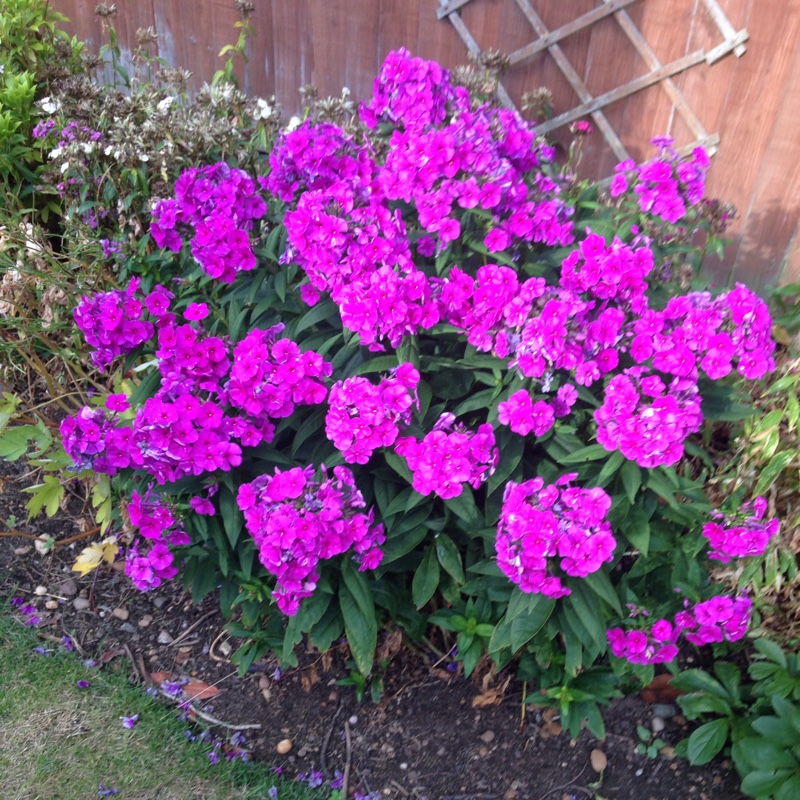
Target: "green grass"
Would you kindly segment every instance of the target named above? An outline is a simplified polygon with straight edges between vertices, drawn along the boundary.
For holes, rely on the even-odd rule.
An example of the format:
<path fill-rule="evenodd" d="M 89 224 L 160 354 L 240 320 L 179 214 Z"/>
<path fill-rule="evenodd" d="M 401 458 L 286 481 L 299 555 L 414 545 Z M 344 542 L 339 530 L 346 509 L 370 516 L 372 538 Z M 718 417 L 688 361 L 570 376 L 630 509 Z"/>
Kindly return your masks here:
<path fill-rule="evenodd" d="M 211 745 L 200 742 L 190 743 L 183 734 L 188 726 L 179 720 L 174 709 L 146 695 L 141 687 L 132 686 L 124 675 L 85 666 L 81 659 L 55 642 L 42 638 L 11 615 L 9 608 L 0 603 L 0 797 L 4 800 L 86 800 L 97 797 L 100 784 L 118 789 L 118 800 L 252 800 L 269 797 L 269 789 L 275 784 L 280 800 L 327 800 L 331 790 L 311 790 L 296 782 L 281 782 L 266 766 L 240 762 L 228 763 L 223 756 L 215 767 L 207 757 Z M 139 721 L 131 731 L 124 728 L 119 717 L 139 714 Z M 42 645 L 54 651 L 48 656 L 38 655 L 33 648 Z M 88 689 L 77 688 L 78 680 L 90 680 Z"/>

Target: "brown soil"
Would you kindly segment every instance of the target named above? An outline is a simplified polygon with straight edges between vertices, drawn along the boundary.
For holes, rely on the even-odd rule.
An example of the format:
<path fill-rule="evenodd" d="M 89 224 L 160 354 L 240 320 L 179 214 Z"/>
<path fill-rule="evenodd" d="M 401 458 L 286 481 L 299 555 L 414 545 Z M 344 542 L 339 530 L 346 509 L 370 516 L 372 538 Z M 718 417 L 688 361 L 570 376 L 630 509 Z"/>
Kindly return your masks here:
<path fill-rule="evenodd" d="M 523 719 L 523 686 L 511 680 L 492 706 L 474 707 L 484 688 L 444 669 L 435 655 L 403 649 L 394 656 L 384 677 L 384 691 L 379 705 L 368 699 L 359 704 L 353 687 L 336 684 L 348 672 L 345 646 L 324 655 L 312 652 L 299 653 L 300 667 L 275 680 L 275 659 L 260 661 L 241 679 L 228 657 L 238 643 L 226 639 L 214 596 L 194 607 L 176 581 L 148 594 L 136 592 L 122 573 L 106 565 L 81 580 L 70 569 L 84 541 L 43 557 L 34 551 L 29 540 L 6 537 L 0 539 L 0 597 L 14 593 L 38 605 L 43 630 L 59 637 L 69 633 L 86 655 L 130 671 L 132 679 L 142 681 L 142 672 L 168 672 L 173 678 L 190 677 L 218 687 L 219 695 L 196 704 L 205 712 L 232 725 L 255 724 L 261 728 L 244 731 L 254 758 L 283 768 L 285 776 L 322 769 L 328 778 L 350 762 L 350 792 L 379 792 L 386 798 L 445 800 L 570 800 L 584 797 L 599 800 L 739 800 L 738 778 L 727 762 L 717 761 L 699 769 L 663 754 L 652 759 L 636 753 L 638 723 L 651 727 L 654 708 L 635 696 L 615 702 L 604 714 L 608 737 L 600 743 L 585 731 L 574 741 L 561 731 L 557 719 L 528 705 Z M 0 462 L 0 518 L 24 520 L 27 495 L 18 494 L 26 480 L 15 466 Z M 77 500 L 67 512 L 29 526 L 19 523 L 16 530 L 65 538 L 75 533 L 82 510 Z M 689 730 L 680 716 L 669 719 L 660 737 L 673 746 Z M 592 769 L 590 753 L 601 749 L 608 760 L 602 776 Z M 275 748 L 285 738 L 294 744 L 288 755 L 279 756 Z M 488 689 L 501 687 L 505 681 L 495 675 L 487 680 Z M 34 596 L 36 586 L 43 586 L 57 598 Z M 89 600 L 88 609 L 75 610 L 75 599 Z M 44 603 L 55 598 L 59 607 L 48 612 Z"/>

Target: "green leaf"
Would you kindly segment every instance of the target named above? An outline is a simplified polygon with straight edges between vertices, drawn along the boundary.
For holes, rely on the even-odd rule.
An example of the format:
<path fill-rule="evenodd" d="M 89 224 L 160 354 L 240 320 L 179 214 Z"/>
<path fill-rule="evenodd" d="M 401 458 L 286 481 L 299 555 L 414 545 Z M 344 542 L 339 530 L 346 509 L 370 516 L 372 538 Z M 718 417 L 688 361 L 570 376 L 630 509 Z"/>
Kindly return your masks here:
<path fill-rule="evenodd" d="M 633 506 L 629 511 L 625 519 L 620 527 L 621 531 L 632 545 L 641 552 L 642 556 L 646 558 L 648 556 L 651 533 L 650 529 L 650 525 L 646 512 L 639 506 Z"/>
<path fill-rule="evenodd" d="M 521 462 L 525 447 L 525 438 L 509 431 L 501 431 L 498 437 L 498 447 L 500 454 L 500 461 L 493 474 L 489 476 L 487 483 L 487 496 L 491 495 L 497 488 L 504 484 Z"/>
<path fill-rule="evenodd" d="M 796 450 L 781 451 L 773 456 L 767 466 L 763 468 L 760 473 L 758 482 L 753 491 L 753 497 L 762 494 L 774 484 L 780 475 L 788 465 L 796 456 Z"/>
<path fill-rule="evenodd" d="M 787 659 L 781 647 L 776 643 L 768 639 L 760 638 L 753 643 L 756 650 L 783 668 L 787 669 Z"/>
<path fill-rule="evenodd" d="M 349 646 L 360 674 L 367 675 L 371 672 L 377 640 L 378 628 L 374 605 L 363 575 L 351 568 L 349 571 L 343 570 L 344 583 L 339 588 L 339 601 Z"/>
<path fill-rule="evenodd" d="M 624 464 L 628 463 L 622 453 L 617 450 L 612 453 L 602 468 L 596 479 L 596 485 L 601 486 L 605 486 L 610 480 L 620 469 Z"/>
<path fill-rule="evenodd" d="M 435 547 L 431 546 L 427 550 L 420 565 L 415 572 L 412 582 L 412 597 L 417 609 L 421 609 L 431 598 L 439 585 L 440 571 L 436 556 Z"/>
<path fill-rule="evenodd" d="M 384 454 L 385 461 L 392 469 L 410 485 L 413 483 L 413 475 L 407 464 L 406 460 L 402 457 L 391 451 L 386 451 Z"/>
<path fill-rule="evenodd" d="M 379 372 L 385 372 L 398 367 L 398 359 L 396 355 L 388 355 L 386 356 L 379 356 L 372 358 L 357 369 L 354 374 L 358 376 Z"/>
<path fill-rule="evenodd" d="M 642 475 L 640 467 L 633 461 L 626 461 L 621 470 L 621 478 L 623 486 L 630 502 L 633 504 L 637 493 L 642 481 Z"/>
<path fill-rule="evenodd" d="M 294 327 L 293 334 L 293 338 L 303 331 L 323 321 L 336 318 L 339 314 L 338 307 L 332 300 L 325 300 L 312 307 L 297 323 Z"/>
<path fill-rule="evenodd" d="M 690 692 L 694 691 L 707 692 L 717 696 L 727 702 L 729 699 L 728 691 L 716 680 L 707 673 L 698 669 L 689 669 L 682 672 L 672 680 L 672 685 L 677 689 L 684 692 Z"/>
<path fill-rule="evenodd" d="M 786 769 L 777 771 L 759 770 L 751 772 L 744 777 L 741 786 L 741 790 L 752 797 L 765 798 L 775 794 L 783 785 L 788 784 L 788 780 L 792 774 L 791 770 Z M 800 795 L 788 796 L 785 800 L 793 800 Z"/>
<path fill-rule="evenodd" d="M 728 738 L 729 732 L 729 722 L 727 718 L 723 718 L 706 723 L 694 731 L 689 738 L 688 747 L 688 759 L 692 765 L 701 765 L 707 763 L 722 750 Z"/>
<path fill-rule="evenodd" d="M 514 618 L 511 624 L 510 638 L 512 651 L 516 652 L 539 632 L 550 617 L 555 607 L 555 600 L 539 594 L 527 595 L 528 599 L 526 610 Z"/>
<path fill-rule="evenodd" d="M 282 663 L 291 663 L 294 659 L 293 649 L 301 642 L 304 633 L 310 630 L 323 616 L 331 603 L 332 595 L 318 590 L 310 597 L 301 602 L 297 614 L 289 618 L 284 637 L 282 654 L 280 659 Z"/>
<path fill-rule="evenodd" d="M 598 571 L 591 573 L 582 579 L 589 588 L 593 592 L 610 606 L 615 611 L 622 617 L 623 611 L 622 604 L 617 593 L 610 580 L 606 567 L 602 566 Z"/>
<path fill-rule="evenodd" d="M 21 490 L 32 495 L 26 506 L 29 520 L 39 514 L 43 508 L 49 518 L 58 513 L 60 501 L 66 492 L 57 477 L 50 475 L 45 475 L 42 483 Z"/>
<path fill-rule="evenodd" d="M 609 456 L 609 451 L 599 444 L 593 444 L 581 448 L 564 456 L 559 459 L 559 463 L 563 465 L 581 464 L 602 459 Z"/>
<path fill-rule="evenodd" d="M 435 547 L 438 560 L 442 568 L 459 584 L 464 584 L 465 578 L 460 553 L 455 543 L 450 537 L 444 534 L 439 534 L 435 540 Z"/>
<path fill-rule="evenodd" d="M 779 788 L 775 794 L 775 800 L 797 800 L 800 796 L 800 774 L 796 773 L 790 778 Z"/>
<path fill-rule="evenodd" d="M 479 514 L 471 487 L 465 484 L 462 488 L 462 492 L 458 496 L 444 500 L 445 506 L 461 519 L 468 523 L 473 523 L 477 521 Z"/>
<path fill-rule="evenodd" d="M 233 493 L 227 485 L 223 485 L 220 490 L 220 512 L 223 524 L 231 549 L 235 550 L 239 537 L 244 525 L 242 512 L 239 508 Z"/>
<path fill-rule="evenodd" d="M 192 599 L 193 603 L 197 604 L 219 584 L 220 573 L 211 557 L 196 561 L 197 565 L 191 584 L 192 588 Z"/>

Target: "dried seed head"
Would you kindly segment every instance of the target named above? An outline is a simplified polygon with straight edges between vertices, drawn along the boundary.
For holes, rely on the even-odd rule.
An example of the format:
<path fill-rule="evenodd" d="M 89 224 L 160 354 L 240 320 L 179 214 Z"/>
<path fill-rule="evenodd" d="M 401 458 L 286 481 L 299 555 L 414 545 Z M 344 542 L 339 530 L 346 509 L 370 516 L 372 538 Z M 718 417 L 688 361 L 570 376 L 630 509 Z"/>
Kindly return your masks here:
<path fill-rule="evenodd" d="M 111 4 L 110 7 L 107 3 L 103 2 L 96 6 L 95 11 L 96 15 L 102 18 L 107 18 L 116 15 L 117 11 L 116 4 Z"/>
<path fill-rule="evenodd" d="M 235 5 L 244 20 L 253 15 L 255 3 L 251 0 L 235 0 Z"/>
<path fill-rule="evenodd" d="M 136 34 L 137 40 L 140 47 L 145 47 L 158 41 L 158 34 L 152 26 L 148 26 L 150 27 L 137 29 Z"/>

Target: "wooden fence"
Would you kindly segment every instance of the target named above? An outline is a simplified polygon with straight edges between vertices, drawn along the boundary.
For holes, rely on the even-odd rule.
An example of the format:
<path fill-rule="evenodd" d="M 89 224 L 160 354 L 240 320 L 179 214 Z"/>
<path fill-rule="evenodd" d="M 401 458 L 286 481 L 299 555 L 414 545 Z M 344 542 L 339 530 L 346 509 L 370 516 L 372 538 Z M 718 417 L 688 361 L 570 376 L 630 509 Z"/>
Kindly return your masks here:
<path fill-rule="evenodd" d="M 742 280 L 759 289 L 800 278 L 800 0 L 255 0 L 248 63 L 239 78 L 250 95 L 276 96 L 287 115 L 299 110 L 298 88 L 313 82 L 322 95 L 339 95 L 346 85 L 356 99 L 369 98 L 373 80 L 386 53 L 401 46 L 451 68 L 466 61 L 468 46 L 513 54 L 514 65 L 502 82 L 510 103 L 518 103 L 524 91 L 546 86 L 553 92 L 555 118 L 568 121 L 571 108 L 594 118 L 597 132 L 587 140 L 584 173 L 595 178 L 609 175 L 623 151 L 642 161 L 651 155 L 650 137 L 668 132 L 682 146 L 703 139 L 715 148 L 707 193 L 737 206 L 739 218 L 729 231 L 732 242 L 713 274 L 719 282 Z M 236 39 L 239 15 L 232 0 L 117 0 L 117 14 L 113 21 L 124 52 L 136 47 L 136 29 L 153 26 L 158 34 L 158 54 L 172 64 L 192 70 L 195 89 L 223 65 L 218 51 Z M 104 41 L 99 18 L 94 15 L 95 0 L 54 0 L 54 6 L 73 20 L 68 28 L 97 49 Z M 554 128 L 552 137 L 566 141 L 566 128 Z"/>

